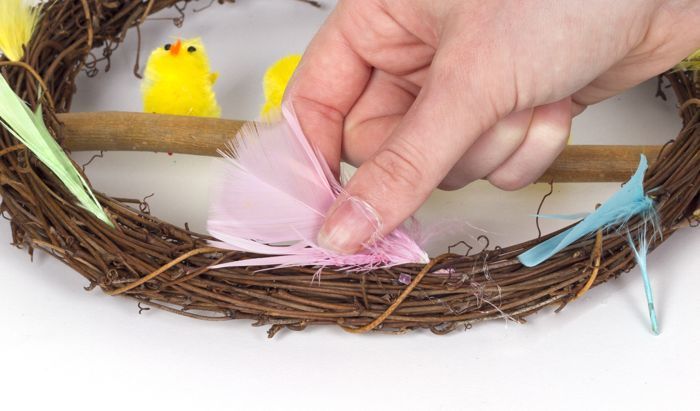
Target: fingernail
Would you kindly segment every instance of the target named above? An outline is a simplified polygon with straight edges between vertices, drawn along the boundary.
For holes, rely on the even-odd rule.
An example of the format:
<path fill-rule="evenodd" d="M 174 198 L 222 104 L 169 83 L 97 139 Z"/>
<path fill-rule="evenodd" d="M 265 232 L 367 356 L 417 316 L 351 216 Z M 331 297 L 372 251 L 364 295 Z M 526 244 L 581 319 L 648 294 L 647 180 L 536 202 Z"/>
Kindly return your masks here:
<path fill-rule="evenodd" d="M 321 247 L 342 254 L 351 254 L 360 250 L 373 241 L 380 231 L 381 223 L 378 213 L 367 203 L 355 197 L 346 197 L 340 200 L 330 212 L 318 235 L 317 241 Z"/>

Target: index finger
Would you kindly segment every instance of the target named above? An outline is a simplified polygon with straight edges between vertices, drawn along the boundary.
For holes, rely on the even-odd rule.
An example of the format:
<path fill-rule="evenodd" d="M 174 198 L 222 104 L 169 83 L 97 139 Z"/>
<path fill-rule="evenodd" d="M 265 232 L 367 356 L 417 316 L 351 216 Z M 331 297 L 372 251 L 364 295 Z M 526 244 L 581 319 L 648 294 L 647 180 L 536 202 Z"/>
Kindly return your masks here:
<path fill-rule="evenodd" d="M 330 167 L 335 173 L 339 172 L 343 126 L 344 119 L 362 93 L 370 77 L 371 67 L 352 47 L 343 31 L 344 20 L 341 3 L 332 13 L 309 45 L 287 89 L 284 99 L 292 103 L 303 130 L 310 142 L 321 150 Z"/>

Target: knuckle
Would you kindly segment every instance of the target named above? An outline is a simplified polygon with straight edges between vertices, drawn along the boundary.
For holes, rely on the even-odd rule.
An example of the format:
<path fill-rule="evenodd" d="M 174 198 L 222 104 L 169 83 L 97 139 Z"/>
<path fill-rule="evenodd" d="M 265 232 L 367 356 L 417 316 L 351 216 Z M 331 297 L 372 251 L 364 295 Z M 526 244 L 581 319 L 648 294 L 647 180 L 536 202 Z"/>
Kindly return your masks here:
<path fill-rule="evenodd" d="M 569 127 L 566 126 L 553 121 L 541 121 L 531 126 L 530 135 L 537 140 L 535 142 L 548 152 L 557 152 L 565 146 L 569 136 Z"/>
<path fill-rule="evenodd" d="M 421 168 L 417 166 L 415 157 L 408 154 L 404 154 L 392 148 L 388 148 L 379 152 L 370 160 L 373 168 L 377 174 L 376 177 L 383 185 L 391 187 L 394 191 L 407 192 L 413 190 L 423 179 Z"/>

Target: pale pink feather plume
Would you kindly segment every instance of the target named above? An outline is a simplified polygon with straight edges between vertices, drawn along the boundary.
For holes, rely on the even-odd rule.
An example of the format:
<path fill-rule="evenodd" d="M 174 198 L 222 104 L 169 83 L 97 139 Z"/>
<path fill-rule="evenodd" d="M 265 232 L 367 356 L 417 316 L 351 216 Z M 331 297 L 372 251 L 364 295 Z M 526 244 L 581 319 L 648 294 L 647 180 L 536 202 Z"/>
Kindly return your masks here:
<path fill-rule="evenodd" d="M 309 144 L 291 107 L 285 104 L 281 122 L 269 125 L 246 125 L 221 153 L 226 160 L 223 178 L 213 192 L 208 225 L 208 232 L 218 240 L 211 243 L 223 249 L 253 253 L 265 256 L 220 264 L 215 267 L 248 266 L 331 266 L 346 270 L 362 270 L 408 263 L 427 263 L 428 256 L 408 233 L 401 227 L 355 255 L 340 255 L 321 248 L 316 243 L 316 236 L 323 223 L 326 213 L 342 190 L 320 152 Z"/>

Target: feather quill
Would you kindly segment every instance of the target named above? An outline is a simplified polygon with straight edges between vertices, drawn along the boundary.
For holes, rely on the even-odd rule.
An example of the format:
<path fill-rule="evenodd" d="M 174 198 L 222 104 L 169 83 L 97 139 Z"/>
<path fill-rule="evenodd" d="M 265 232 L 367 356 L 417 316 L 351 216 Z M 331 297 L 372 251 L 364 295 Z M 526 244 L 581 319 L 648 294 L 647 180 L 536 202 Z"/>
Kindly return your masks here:
<path fill-rule="evenodd" d="M 42 116 L 41 107 L 38 107 L 36 112 L 32 112 L 28 106 L 16 95 L 2 75 L 0 75 L 0 123 L 15 137 L 31 151 L 44 164 L 53 172 L 76 198 L 80 205 L 107 224 L 113 227 L 113 224 L 106 214 L 85 180 L 75 167 L 73 163 L 47 129 Z"/>
<path fill-rule="evenodd" d="M 282 121 L 269 125 L 249 125 L 243 128 L 221 153 L 226 159 L 222 181 L 214 190 L 208 223 L 208 232 L 217 239 L 213 244 L 221 248 L 258 254 L 267 256 L 224 263 L 216 267 L 245 266 L 333 266 L 348 270 L 360 270 L 406 263 L 426 263 L 429 257 L 404 229 L 398 229 L 354 255 L 335 254 L 318 246 L 315 240 L 328 210 L 342 190 L 321 154 L 309 144 L 291 107 L 285 104 L 282 108 Z"/>
<path fill-rule="evenodd" d="M 657 336 L 659 333 L 659 329 L 652 289 L 648 273 L 647 264 L 647 256 L 649 248 L 649 242 L 647 239 L 647 221 L 652 221 L 652 226 L 656 229 L 655 219 L 650 216 L 656 217 L 655 213 L 644 217 L 642 228 L 639 233 L 638 247 L 635 246 L 635 243 L 630 232 L 627 232 L 627 239 L 634 253 L 635 259 L 642 275 L 650 322 L 652 332 Z"/>
<path fill-rule="evenodd" d="M 31 40 L 39 15 L 39 7 L 32 7 L 30 3 L 26 0 L 0 0 L 0 50 L 10 61 L 17 61 L 21 60 L 24 54 L 24 46 Z"/>

